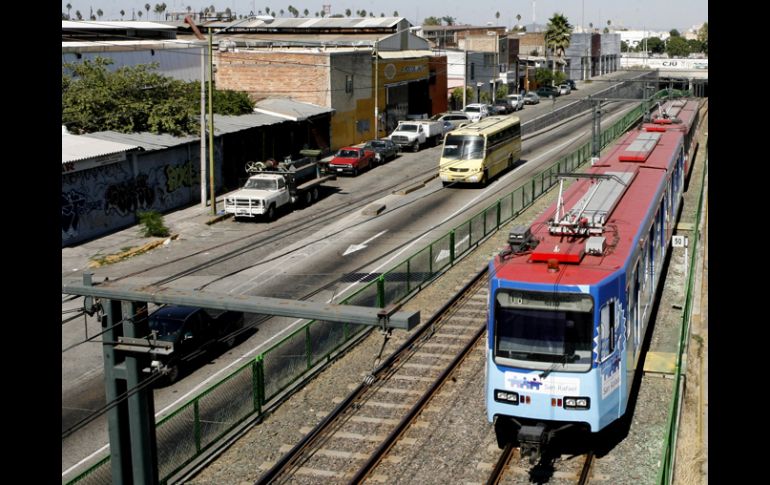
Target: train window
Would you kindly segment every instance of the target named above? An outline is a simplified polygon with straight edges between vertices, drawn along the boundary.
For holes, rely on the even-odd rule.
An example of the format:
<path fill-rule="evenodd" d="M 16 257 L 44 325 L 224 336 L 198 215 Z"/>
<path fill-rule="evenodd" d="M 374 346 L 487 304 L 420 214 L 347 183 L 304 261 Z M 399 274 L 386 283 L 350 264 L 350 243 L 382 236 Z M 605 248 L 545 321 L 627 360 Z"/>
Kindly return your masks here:
<path fill-rule="evenodd" d="M 614 352 L 615 346 L 615 300 L 613 299 L 604 306 L 601 311 L 601 333 L 600 337 L 601 355 L 600 359 L 603 361 L 609 357 Z"/>

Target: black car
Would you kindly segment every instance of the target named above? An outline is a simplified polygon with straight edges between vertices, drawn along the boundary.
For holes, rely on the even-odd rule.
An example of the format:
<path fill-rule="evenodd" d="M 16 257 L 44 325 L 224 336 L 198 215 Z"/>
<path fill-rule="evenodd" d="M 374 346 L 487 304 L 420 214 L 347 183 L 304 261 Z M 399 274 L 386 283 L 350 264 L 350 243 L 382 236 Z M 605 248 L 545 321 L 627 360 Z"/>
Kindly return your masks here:
<path fill-rule="evenodd" d="M 380 139 L 378 140 L 372 140 L 366 143 L 364 147 L 365 150 L 370 150 L 375 152 L 375 162 L 378 164 L 384 163 L 389 160 L 395 158 L 399 152 L 399 145 L 388 139 Z"/>
<path fill-rule="evenodd" d="M 180 376 L 184 367 L 216 345 L 227 349 L 234 346 L 239 337 L 248 329 L 244 329 L 244 313 L 235 311 L 210 310 L 194 307 L 169 305 L 159 309 L 149 316 L 149 327 L 151 334 L 148 339 L 153 345 L 152 360 L 148 373 L 156 370 L 164 373 L 168 381 L 174 383 Z"/>
<path fill-rule="evenodd" d="M 571 90 L 576 90 L 576 84 L 574 80 L 570 79 L 567 79 L 562 82 L 569 85 Z"/>

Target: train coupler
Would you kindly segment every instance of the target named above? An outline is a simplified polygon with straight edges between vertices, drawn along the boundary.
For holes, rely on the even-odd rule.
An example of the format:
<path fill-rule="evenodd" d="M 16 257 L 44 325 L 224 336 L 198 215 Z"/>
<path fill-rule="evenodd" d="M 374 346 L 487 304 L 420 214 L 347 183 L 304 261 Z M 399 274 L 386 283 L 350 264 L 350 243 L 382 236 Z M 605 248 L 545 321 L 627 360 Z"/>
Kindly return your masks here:
<path fill-rule="evenodd" d="M 534 464 L 540 457 L 543 449 L 547 443 L 550 435 L 544 424 L 539 424 L 535 425 L 527 425 L 523 426 L 519 429 L 517 438 L 521 448 L 521 457 L 524 458 L 528 456 L 531 464 Z"/>

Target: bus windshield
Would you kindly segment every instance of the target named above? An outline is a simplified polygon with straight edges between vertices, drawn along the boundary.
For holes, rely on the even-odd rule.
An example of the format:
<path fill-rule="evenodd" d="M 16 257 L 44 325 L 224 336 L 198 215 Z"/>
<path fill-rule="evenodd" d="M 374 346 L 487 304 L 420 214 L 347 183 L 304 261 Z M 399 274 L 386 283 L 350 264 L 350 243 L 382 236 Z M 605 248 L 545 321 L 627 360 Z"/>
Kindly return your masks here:
<path fill-rule="evenodd" d="M 479 136 L 448 135 L 445 140 L 442 158 L 450 160 L 467 160 L 483 158 L 484 142 L 484 138 Z"/>
<path fill-rule="evenodd" d="M 560 362 L 564 367 L 558 370 L 577 371 L 585 371 L 590 369 L 593 327 L 593 305 L 591 297 L 587 295 L 500 290 L 495 298 L 494 358 L 504 364 L 533 369 L 543 369 Z"/>

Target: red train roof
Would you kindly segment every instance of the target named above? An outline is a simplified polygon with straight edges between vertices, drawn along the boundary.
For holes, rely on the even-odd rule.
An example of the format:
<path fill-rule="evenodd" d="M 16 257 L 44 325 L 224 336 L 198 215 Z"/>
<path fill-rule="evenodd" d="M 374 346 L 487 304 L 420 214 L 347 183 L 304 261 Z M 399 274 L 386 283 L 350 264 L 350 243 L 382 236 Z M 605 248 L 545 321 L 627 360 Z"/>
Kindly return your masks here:
<path fill-rule="evenodd" d="M 558 217 L 556 213 L 558 201 L 541 214 L 531 226 L 532 237 L 538 244 L 530 253 L 509 256 L 503 261 L 500 256 L 495 258 L 496 278 L 547 284 L 578 285 L 595 284 L 623 266 L 633 250 L 637 233 L 675 161 L 675 154 L 684 137 L 680 130 L 658 133 L 635 130 L 623 136 L 618 143 L 587 172 L 588 178 L 580 178 L 564 191 Z M 637 151 L 640 145 L 646 146 L 645 156 L 635 160 L 623 160 L 622 154 Z M 558 271 L 549 271 L 548 267 L 558 265 Z M 602 209 L 593 212 L 592 207 Z"/>

